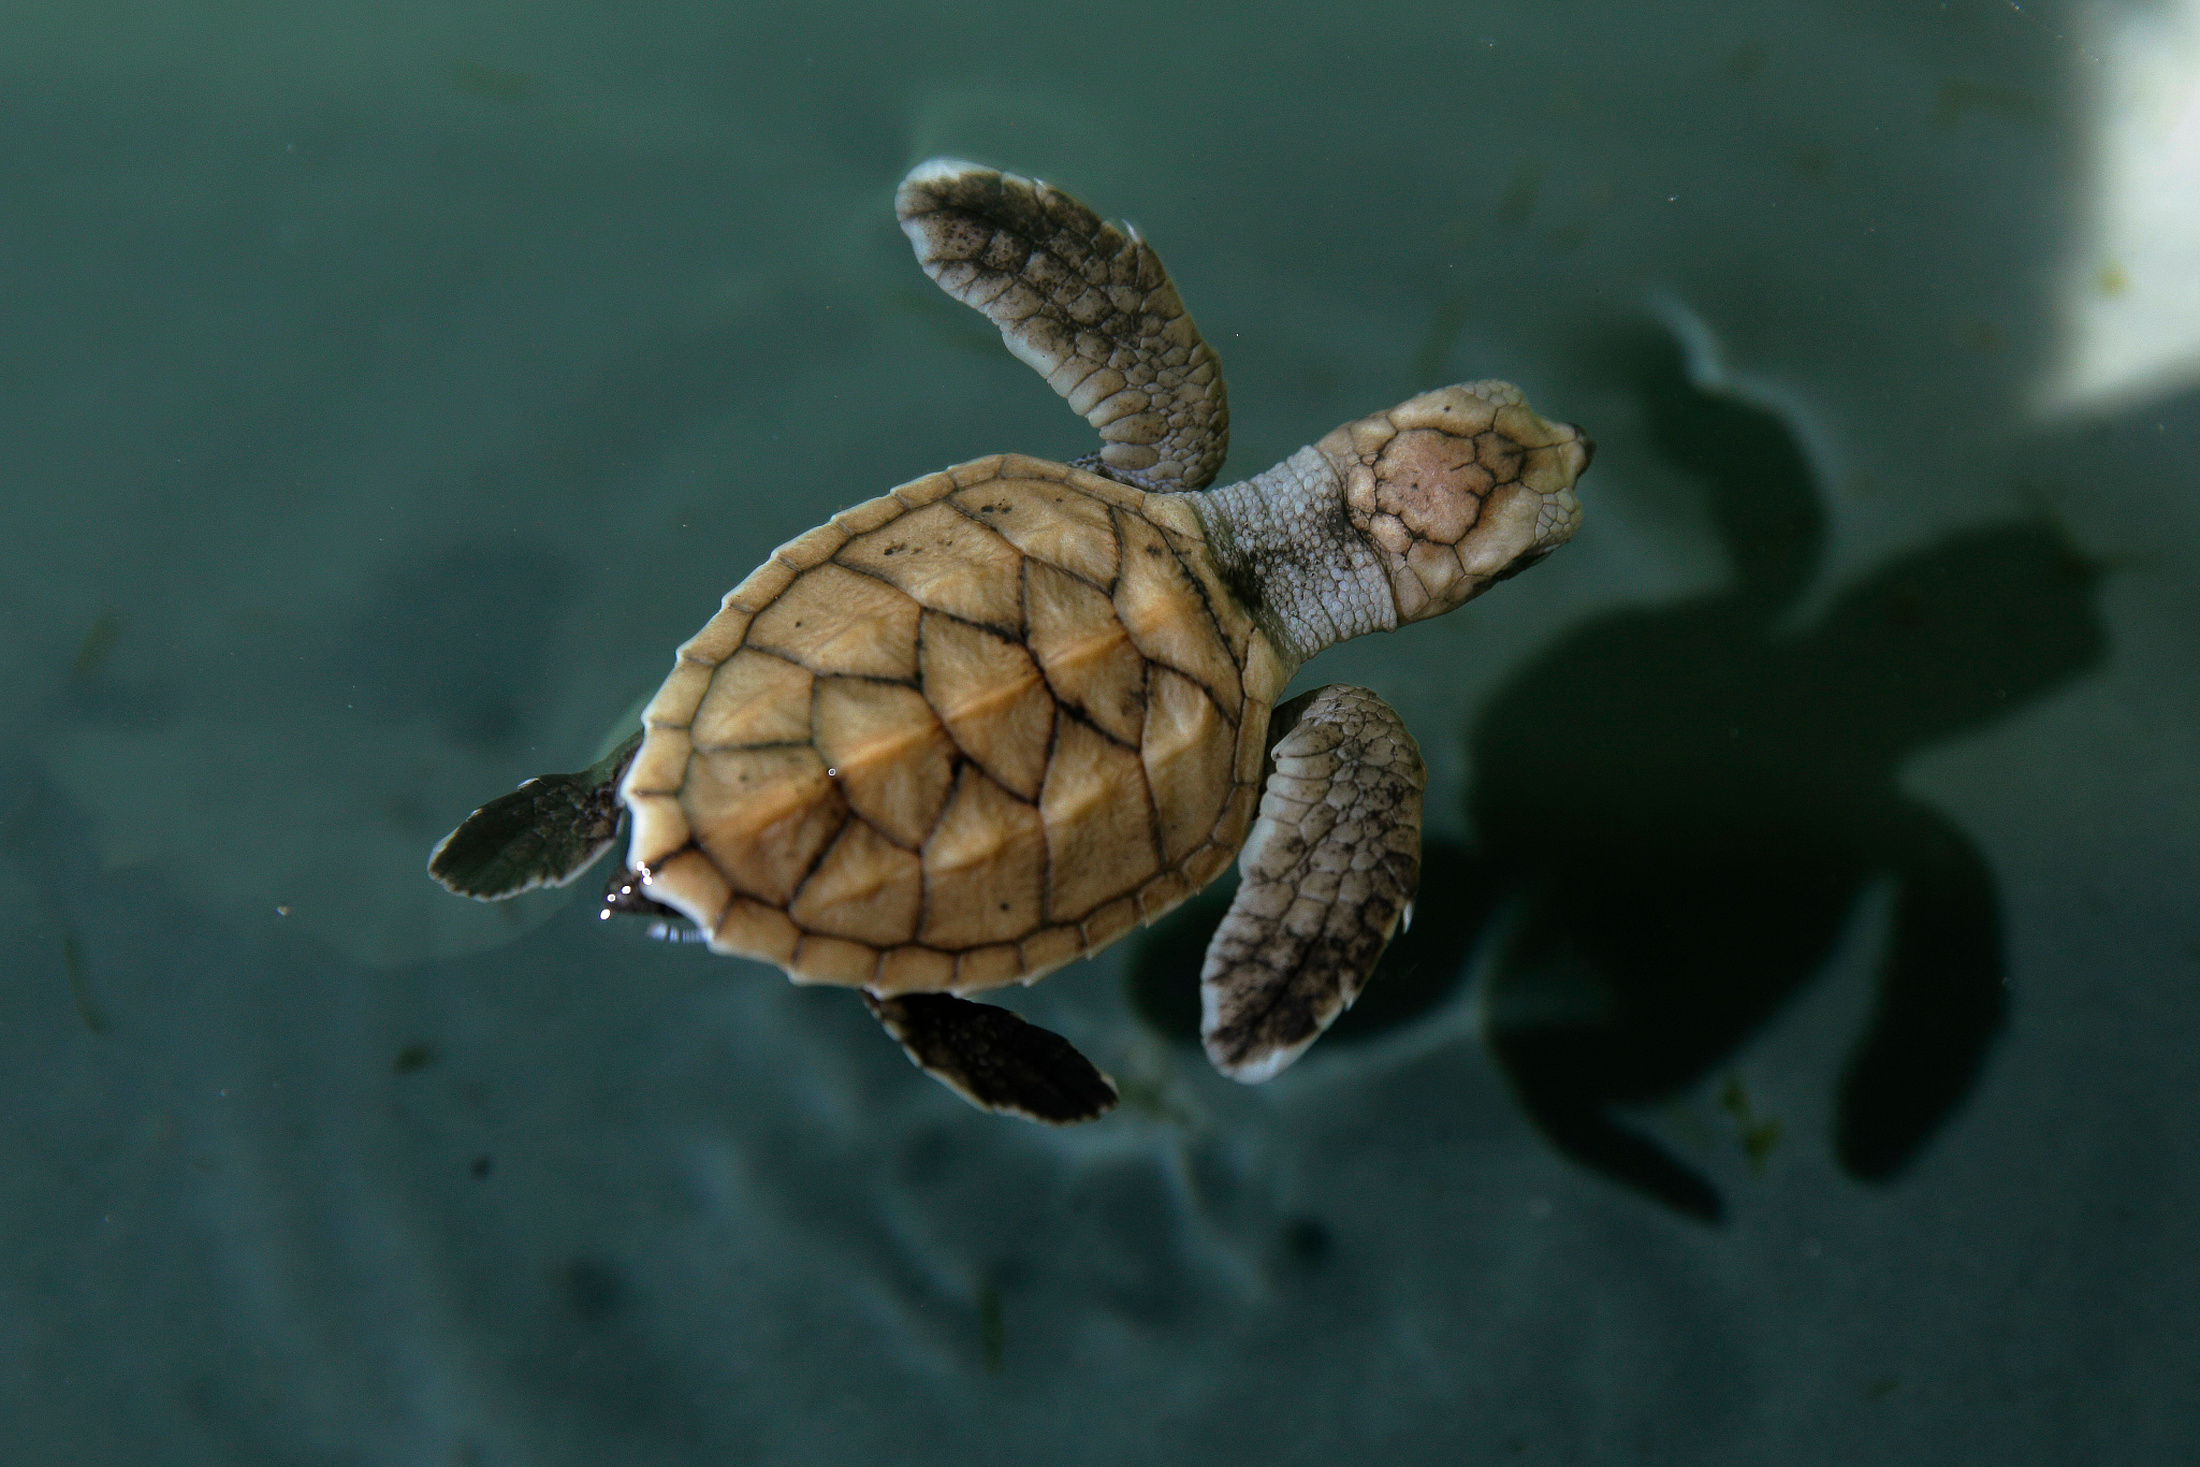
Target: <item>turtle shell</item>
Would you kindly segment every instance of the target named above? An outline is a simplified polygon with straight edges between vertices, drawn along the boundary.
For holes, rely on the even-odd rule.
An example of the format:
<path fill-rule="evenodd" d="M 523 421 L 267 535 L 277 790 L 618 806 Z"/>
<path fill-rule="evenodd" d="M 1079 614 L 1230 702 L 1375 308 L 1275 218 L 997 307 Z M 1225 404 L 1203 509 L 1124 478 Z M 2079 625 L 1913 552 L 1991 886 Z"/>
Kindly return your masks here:
<path fill-rule="evenodd" d="M 716 950 L 774 962 L 798 980 L 863 986 L 877 992 L 972 991 L 1035 978 L 1164 913 L 1218 875 L 1241 847 L 1258 804 L 1270 710 L 1288 672 L 1271 644 L 1216 575 L 1198 520 L 1182 495 L 1151 495 L 1070 466 L 1008 454 L 934 473 L 851 509 L 787 545 L 725 597 L 722 610 L 688 643 L 644 716 L 646 735 L 620 790 L 632 818 L 631 866 L 647 875 L 650 895 L 689 916 Z"/>

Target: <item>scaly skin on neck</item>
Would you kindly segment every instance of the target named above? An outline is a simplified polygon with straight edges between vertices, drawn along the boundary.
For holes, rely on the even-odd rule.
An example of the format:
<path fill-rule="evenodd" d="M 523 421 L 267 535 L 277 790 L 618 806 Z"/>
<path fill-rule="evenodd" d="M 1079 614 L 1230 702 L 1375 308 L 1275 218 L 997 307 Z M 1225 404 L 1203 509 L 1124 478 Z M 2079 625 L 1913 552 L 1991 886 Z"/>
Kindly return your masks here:
<path fill-rule="evenodd" d="M 1195 511 L 1207 534 L 1210 552 L 1227 583 L 1294 667 L 1342 640 L 1398 625 L 1397 604 L 1374 547 L 1352 527 L 1345 512 L 1344 483 L 1335 466 L 1315 448 L 1307 446 L 1254 478 L 1182 497 Z"/>
<path fill-rule="evenodd" d="M 1580 519 L 1571 488 L 1593 448 L 1577 428 L 1537 417 L 1508 383 L 1478 382 L 1429 392 L 1388 411 L 1344 426 L 1254 478 L 1181 498 L 1197 514 L 1224 580 L 1294 666 L 1341 640 L 1447 612 L 1565 542 Z"/>

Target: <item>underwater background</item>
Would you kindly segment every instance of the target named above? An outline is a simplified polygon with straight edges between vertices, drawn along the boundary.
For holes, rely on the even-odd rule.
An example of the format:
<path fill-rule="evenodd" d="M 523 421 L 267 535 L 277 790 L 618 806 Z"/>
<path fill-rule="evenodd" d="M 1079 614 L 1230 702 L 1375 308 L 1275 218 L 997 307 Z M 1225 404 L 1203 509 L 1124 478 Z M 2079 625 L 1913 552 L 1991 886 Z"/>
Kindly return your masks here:
<path fill-rule="evenodd" d="M 2193 1317 L 2200 1312 L 2200 759 L 2200 11 L 2186 0 L 1110 7 L 111 0 L 0 12 L 0 710 L 7 726 L 0 800 L 0 1409 L 8 1463 L 433 1464 L 1214 1463 L 2174 1462 L 2200 1458 Z M 1419 917 L 1355 1011 L 1295 1068 L 1259 1089 L 1219 1079 L 1196 1049 L 1196 976 L 1212 899 L 1004 1001 L 1071 1038 L 1124 1086 L 1115 1115 L 1067 1132 L 981 1115 L 909 1065 L 851 996 L 596 922 L 594 880 L 493 908 L 453 899 L 422 872 L 428 847 L 472 807 L 534 773 L 581 768 L 727 588 L 785 538 L 900 481 L 989 452 L 1086 453 L 1091 432 L 915 265 L 890 209 L 903 170 L 943 152 L 1047 177 L 1154 242 L 1229 375 L 1235 479 L 1417 389 L 1499 375 L 1598 441 L 1573 544 L 1460 613 L 1326 653 L 1300 679 L 1372 686 L 1407 717 L 1432 769 Z"/>

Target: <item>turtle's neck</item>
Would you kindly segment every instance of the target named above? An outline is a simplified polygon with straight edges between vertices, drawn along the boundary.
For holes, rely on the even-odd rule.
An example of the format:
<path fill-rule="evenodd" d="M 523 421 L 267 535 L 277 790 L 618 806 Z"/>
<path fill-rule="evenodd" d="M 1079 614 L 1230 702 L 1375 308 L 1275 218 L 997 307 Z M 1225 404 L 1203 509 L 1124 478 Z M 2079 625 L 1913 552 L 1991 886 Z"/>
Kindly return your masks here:
<path fill-rule="evenodd" d="M 1309 445 L 1254 478 L 1181 497 L 1194 511 L 1205 530 L 1212 555 L 1225 581 L 1282 651 L 1300 664 L 1327 647 L 1356 635 L 1395 628 L 1399 621 L 1394 594 L 1371 546 L 1352 528 L 1346 516 L 1343 483 L 1328 458 Z"/>

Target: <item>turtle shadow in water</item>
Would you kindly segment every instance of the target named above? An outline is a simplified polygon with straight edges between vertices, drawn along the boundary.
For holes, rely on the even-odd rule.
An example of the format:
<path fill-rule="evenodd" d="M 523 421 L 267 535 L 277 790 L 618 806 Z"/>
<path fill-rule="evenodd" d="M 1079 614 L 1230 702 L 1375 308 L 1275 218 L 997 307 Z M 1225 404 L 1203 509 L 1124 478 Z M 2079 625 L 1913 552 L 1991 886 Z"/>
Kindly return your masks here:
<path fill-rule="evenodd" d="M 1894 894 L 1874 1013 L 1842 1080 L 1835 1143 L 1843 1168 L 1860 1180 L 1887 1181 L 1910 1162 L 1970 1092 L 2004 1019 L 2007 999 L 1998 892 L 1979 850 L 1950 820 L 1900 790 L 1903 762 L 1931 745 L 1985 728 L 2094 667 L 2105 647 L 2092 596 L 2100 573 L 2051 522 L 2014 522 L 1961 533 L 1901 558 L 1845 590 L 1808 626 L 1785 624 L 1818 567 L 1826 531 L 1817 486 L 1793 435 L 1775 413 L 1691 383 L 1677 345 L 1663 337 L 1622 340 L 1609 353 L 1643 404 L 1656 451 L 1700 481 L 1735 569 L 1726 589 L 1679 603 L 1613 612 L 1578 626 L 1496 690 L 1468 732 L 1474 778 L 1466 808 L 1480 848 L 1429 843 L 1415 921 L 1325 1044 L 1391 1029 L 1432 1009 L 1465 977 L 1467 952 L 1486 931 L 1499 938 L 1484 965 L 1486 1035 L 1502 1070 L 1543 1135 L 1576 1161 L 1691 1216 L 1714 1222 L 1724 1206 L 1708 1181 L 1619 1114 L 1679 1097 L 1722 1068 L 1825 965 L 1869 886 L 1885 878 Z M 1228 899 L 1211 893 L 1166 919 L 1141 943 L 1128 980 L 1133 1007 L 1163 1032 L 1197 1041 L 1199 956 Z"/>
<path fill-rule="evenodd" d="M 2096 665 L 2106 645 L 2092 597 L 2100 572 L 2048 521 L 2010 522 L 1960 533 L 1902 557 L 1838 593 L 1826 612 L 1800 626 L 1789 615 L 1819 566 L 1826 530 L 1814 478 L 1791 432 L 1775 413 L 1692 383 L 1674 342 L 1630 339 L 1614 354 L 1643 404 L 1655 450 L 1699 481 L 1734 568 L 1725 590 L 1671 605 L 1609 613 L 1574 629 L 1494 693 L 1468 733 L 1474 781 L 1467 812 L 1492 879 L 1519 895 L 1519 916 L 1487 969 L 1487 1038 L 1517 1094 L 1545 1136 L 1576 1160 L 1696 1218 L 1717 1220 L 1723 1205 L 1709 1182 L 1615 1112 L 1676 1098 L 1719 1069 L 1825 965 L 1869 885 L 1885 879 L 1893 895 L 1872 1015 L 1841 1080 L 1834 1141 L 1842 1167 L 1858 1180 L 1887 1181 L 1909 1164 L 1971 1091 L 2006 1014 L 2006 974 L 1997 886 L 1977 847 L 1951 820 L 1901 790 L 1902 764 L 1929 746 L 1988 727 Z"/>

